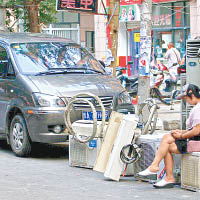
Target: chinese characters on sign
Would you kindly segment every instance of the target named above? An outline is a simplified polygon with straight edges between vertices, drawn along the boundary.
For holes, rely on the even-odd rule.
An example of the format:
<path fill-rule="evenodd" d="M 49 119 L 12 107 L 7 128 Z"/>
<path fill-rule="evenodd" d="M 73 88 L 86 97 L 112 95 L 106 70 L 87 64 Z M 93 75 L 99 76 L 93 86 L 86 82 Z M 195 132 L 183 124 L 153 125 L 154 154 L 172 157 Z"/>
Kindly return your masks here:
<path fill-rule="evenodd" d="M 57 10 L 69 10 L 91 12 L 96 13 L 97 11 L 97 0 L 57 0 Z"/>
<path fill-rule="evenodd" d="M 142 3 L 142 0 L 120 0 L 120 5 L 127 5 L 140 4 Z"/>
<path fill-rule="evenodd" d="M 157 16 L 152 16 L 152 25 L 155 26 L 168 26 L 172 24 L 171 15 L 169 14 L 163 14 L 158 16 L 156 15 Z"/>
<path fill-rule="evenodd" d="M 182 7 L 175 7 L 177 8 L 173 8 L 175 9 L 175 14 L 176 12 L 175 17 L 176 18 L 175 25 L 176 27 L 180 27 L 181 25 L 181 17 Z"/>

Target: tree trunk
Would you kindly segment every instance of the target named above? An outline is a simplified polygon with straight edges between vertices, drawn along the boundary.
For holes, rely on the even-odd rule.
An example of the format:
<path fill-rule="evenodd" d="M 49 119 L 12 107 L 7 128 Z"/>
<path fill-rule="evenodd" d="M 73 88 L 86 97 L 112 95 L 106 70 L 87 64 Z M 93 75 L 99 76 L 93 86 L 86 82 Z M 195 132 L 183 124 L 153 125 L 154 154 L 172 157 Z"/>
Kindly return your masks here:
<path fill-rule="evenodd" d="M 118 42 L 118 35 L 119 19 L 119 10 L 120 4 L 119 6 L 120 0 L 110 0 L 109 3 L 109 20 L 111 16 L 112 17 L 109 26 L 110 24 L 110 32 L 112 45 L 111 48 L 112 55 L 115 61 L 111 62 L 111 66 L 113 69 L 113 75 L 116 76 L 116 70 L 117 58 Z M 113 12 L 118 2 L 118 5 L 114 13 Z M 113 17 L 112 15 L 113 13 Z"/>
<path fill-rule="evenodd" d="M 5 27 L 6 21 L 5 23 L 6 17 L 6 12 L 5 8 L 0 8 L 0 31 L 6 31 L 6 25 Z M 3 0 L 2 5 L 3 6 L 5 6 L 5 0 Z"/>
<path fill-rule="evenodd" d="M 39 16 L 39 10 L 38 8 L 41 1 L 35 0 L 27 0 L 23 1 L 25 2 L 25 9 L 27 10 L 28 18 L 29 21 L 28 22 L 30 28 L 30 32 L 32 32 L 39 33 L 40 31 L 40 27 L 39 18 L 38 14 Z"/>

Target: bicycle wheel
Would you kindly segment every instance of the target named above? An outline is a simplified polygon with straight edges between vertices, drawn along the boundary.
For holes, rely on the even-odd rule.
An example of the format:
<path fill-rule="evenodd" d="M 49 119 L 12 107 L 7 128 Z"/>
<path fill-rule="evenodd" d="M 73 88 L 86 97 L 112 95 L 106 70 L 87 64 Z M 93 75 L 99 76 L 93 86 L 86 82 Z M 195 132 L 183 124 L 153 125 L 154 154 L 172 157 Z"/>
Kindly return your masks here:
<path fill-rule="evenodd" d="M 156 128 L 157 121 L 158 117 L 157 106 L 156 104 L 152 105 L 149 105 L 148 103 L 149 114 L 150 112 L 149 117 L 147 121 L 144 125 L 144 127 L 142 131 L 142 134 L 153 134 Z"/>
<path fill-rule="evenodd" d="M 154 99 L 147 99 L 145 102 L 140 105 L 138 112 L 138 114 L 140 118 L 140 122 L 141 134 L 147 134 L 147 133 L 151 134 L 155 131 L 158 117 L 158 113 L 157 111 L 158 107 Z M 145 112 L 148 112 L 148 116 L 145 116 L 147 115 L 143 113 Z"/>
<path fill-rule="evenodd" d="M 154 115 L 152 119 L 150 124 L 149 125 L 150 127 L 149 134 L 153 134 L 156 129 L 157 122 L 158 118 L 158 114 L 157 109 L 154 113 Z"/>

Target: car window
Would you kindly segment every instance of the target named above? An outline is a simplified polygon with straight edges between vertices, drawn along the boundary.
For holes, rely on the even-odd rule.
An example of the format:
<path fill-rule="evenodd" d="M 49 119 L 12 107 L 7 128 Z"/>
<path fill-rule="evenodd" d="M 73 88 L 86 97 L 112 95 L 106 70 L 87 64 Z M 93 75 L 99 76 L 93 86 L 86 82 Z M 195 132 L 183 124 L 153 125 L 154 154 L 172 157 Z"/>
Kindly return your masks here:
<path fill-rule="evenodd" d="M 9 56 L 8 58 L 7 52 L 5 48 L 0 46 L 0 77 L 1 79 L 12 78 L 15 76 L 11 61 L 9 61 Z"/>
<path fill-rule="evenodd" d="M 45 72 L 54 69 L 54 70 L 59 69 L 59 70 L 64 69 L 71 69 L 75 70 L 77 68 L 88 69 L 92 69 L 94 74 L 95 70 L 100 72 L 105 73 L 104 69 L 94 57 L 85 49 L 76 44 L 68 44 L 56 42 L 50 42 L 46 43 L 20 43 L 11 45 L 12 51 L 20 71 L 25 74 L 36 74 L 40 72 Z M 92 73 L 92 71 L 89 72 Z"/>

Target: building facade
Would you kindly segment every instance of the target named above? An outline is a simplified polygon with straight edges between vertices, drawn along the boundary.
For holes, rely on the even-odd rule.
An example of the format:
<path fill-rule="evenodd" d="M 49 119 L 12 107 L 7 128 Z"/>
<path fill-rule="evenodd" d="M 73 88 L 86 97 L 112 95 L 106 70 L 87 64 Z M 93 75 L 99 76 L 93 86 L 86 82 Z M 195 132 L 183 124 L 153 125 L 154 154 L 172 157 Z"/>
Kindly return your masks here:
<path fill-rule="evenodd" d="M 191 31 L 191 38 L 193 39 L 197 37 L 200 37 L 200 1 L 198 0 L 191 0 L 190 3 L 190 15 Z"/>
<path fill-rule="evenodd" d="M 152 46 L 153 51 L 152 55 L 155 55 L 157 59 L 162 60 L 167 50 L 167 44 L 172 41 L 183 57 L 186 50 L 186 40 L 191 37 L 190 28 L 190 2 L 185 0 L 180 0 L 175 1 L 171 0 L 153 0 L 152 11 Z M 140 46 L 139 35 L 140 29 L 134 30 L 130 32 L 130 43 L 131 59 L 135 62 L 132 66 L 131 74 L 137 74 L 139 66 L 139 55 L 140 49 L 139 51 Z"/>

